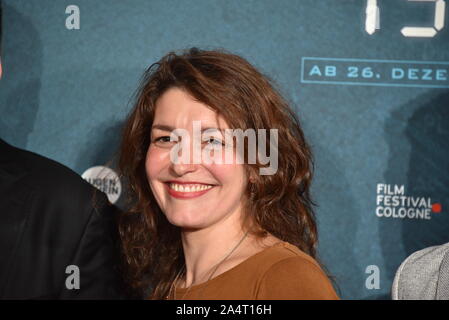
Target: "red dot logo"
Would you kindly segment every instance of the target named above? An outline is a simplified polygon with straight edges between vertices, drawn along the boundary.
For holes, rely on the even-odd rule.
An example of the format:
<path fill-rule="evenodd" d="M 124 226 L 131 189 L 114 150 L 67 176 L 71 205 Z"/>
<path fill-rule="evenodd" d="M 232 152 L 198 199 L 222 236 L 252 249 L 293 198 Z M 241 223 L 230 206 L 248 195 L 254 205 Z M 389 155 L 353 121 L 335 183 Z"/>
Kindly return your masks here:
<path fill-rule="evenodd" d="M 442 211 L 442 207 L 440 203 L 436 203 L 432 204 L 432 211 L 436 213 L 440 213 Z"/>

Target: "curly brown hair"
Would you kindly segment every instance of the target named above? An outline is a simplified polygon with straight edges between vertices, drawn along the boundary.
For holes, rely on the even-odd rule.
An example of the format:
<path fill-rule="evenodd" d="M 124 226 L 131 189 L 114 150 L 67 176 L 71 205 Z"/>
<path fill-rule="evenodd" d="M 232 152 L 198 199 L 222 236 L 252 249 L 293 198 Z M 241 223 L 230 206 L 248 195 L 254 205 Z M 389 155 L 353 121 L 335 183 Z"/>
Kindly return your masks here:
<path fill-rule="evenodd" d="M 152 299 L 165 298 L 175 277 L 184 266 L 184 259 L 180 229 L 169 223 L 156 201 L 150 189 L 145 170 L 145 158 L 151 139 L 151 132 L 157 99 L 170 88 L 176 87 L 183 89 L 200 102 L 210 107 L 225 119 L 231 128 L 245 130 L 251 128 L 255 130 L 276 128 L 278 132 L 278 171 L 272 175 L 262 175 L 256 174 L 261 166 L 258 161 L 254 164 L 244 164 L 247 176 L 257 178 L 247 185 L 246 195 L 248 200 L 245 205 L 245 221 L 252 222 L 251 232 L 260 238 L 269 233 L 296 246 L 304 252 L 315 258 L 317 242 L 317 229 L 310 192 L 313 167 L 313 158 L 296 115 L 287 102 L 269 80 L 242 57 L 221 49 L 208 51 L 192 48 L 180 53 L 170 52 L 146 70 L 136 93 L 136 102 L 125 124 L 119 158 L 119 169 L 129 185 L 130 209 L 121 214 L 119 226 L 127 278 L 132 287 Z"/>

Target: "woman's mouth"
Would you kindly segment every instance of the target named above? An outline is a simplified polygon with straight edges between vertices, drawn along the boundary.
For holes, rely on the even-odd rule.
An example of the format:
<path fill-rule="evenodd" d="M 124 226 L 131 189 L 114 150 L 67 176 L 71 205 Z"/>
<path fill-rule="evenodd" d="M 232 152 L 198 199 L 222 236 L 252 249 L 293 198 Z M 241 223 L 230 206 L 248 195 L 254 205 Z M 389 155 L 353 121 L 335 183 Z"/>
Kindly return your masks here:
<path fill-rule="evenodd" d="M 166 182 L 165 184 L 169 194 L 175 198 L 184 199 L 196 198 L 206 193 L 214 187 L 215 185 L 204 184 L 200 183 L 184 183 Z"/>

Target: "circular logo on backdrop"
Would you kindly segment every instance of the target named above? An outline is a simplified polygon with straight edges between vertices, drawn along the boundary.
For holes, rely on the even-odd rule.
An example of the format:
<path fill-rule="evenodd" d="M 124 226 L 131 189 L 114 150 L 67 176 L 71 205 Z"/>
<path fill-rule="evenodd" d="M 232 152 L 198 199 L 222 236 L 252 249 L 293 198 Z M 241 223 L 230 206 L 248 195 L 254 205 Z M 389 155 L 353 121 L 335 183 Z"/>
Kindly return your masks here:
<path fill-rule="evenodd" d="M 119 178 L 116 172 L 111 169 L 107 167 L 101 166 L 95 166 L 88 169 L 82 174 L 82 178 L 98 189 L 103 192 L 107 195 L 110 202 L 114 204 L 120 196 L 122 189 L 121 183 Z"/>

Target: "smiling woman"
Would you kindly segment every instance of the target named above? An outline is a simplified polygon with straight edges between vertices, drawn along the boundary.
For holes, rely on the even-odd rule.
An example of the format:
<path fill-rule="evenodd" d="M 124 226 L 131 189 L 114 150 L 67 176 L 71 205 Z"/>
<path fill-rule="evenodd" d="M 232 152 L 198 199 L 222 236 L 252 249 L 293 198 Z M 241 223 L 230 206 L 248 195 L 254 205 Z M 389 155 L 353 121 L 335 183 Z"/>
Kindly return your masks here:
<path fill-rule="evenodd" d="M 131 208 L 121 216 L 120 230 L 127 273 L 130 284 L 144 296 L 157 299 L 339 299 L 332 286 L 316 259 L 317 231 L 309 190 L 312 176 L 312 156 L 296 117 L 286 102 L 265 77 L 241 57 L 222 51 L 204 51 L 193 48 L 180 54 L 171 52 L 150 67 L 145 73 L 136 97 L 136 102 L 125 127 L 120 153 L 120 167 L 130 186 Z M 278 168 L 269 174 L 260 174 L 260 169 L 267 164 L 265 155 L 253 152 L 248 138 L 243 150 L 234 147 L 235 135 L 227 140 L 230 129 L 240 131 L 275 129 L 277 134 L 268 141 L 258 134 L 258 143 L 275 155 Z M 199 148 L 214 160 L 195 159 L 194 148 Z M 207 128 L 208 135 L 194 134 L 197 122 Z M 223 149 L 233 151 L 231 161 L 224 161 Z M 174 161 L 180 155 L 183 161 Z M 256 162 L 247 161 L 255 156 Z"/>

